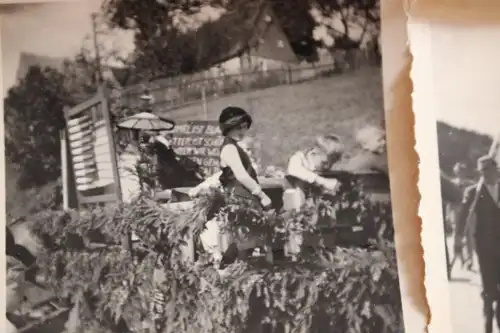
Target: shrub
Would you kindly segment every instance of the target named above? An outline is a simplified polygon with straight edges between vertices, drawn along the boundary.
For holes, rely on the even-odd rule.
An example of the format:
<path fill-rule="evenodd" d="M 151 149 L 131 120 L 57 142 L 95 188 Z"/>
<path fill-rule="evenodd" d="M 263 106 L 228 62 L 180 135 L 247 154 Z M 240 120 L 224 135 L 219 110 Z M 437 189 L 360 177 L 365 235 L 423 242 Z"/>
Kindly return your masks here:
<path fill-rule="evenodd" d="M 45 210 L 56 210 L 61 209 L 63 200 L 62 195 L 62 183 L 60 179 L 59 180 L 52 182 L 38 188 L 34 187 L 29 189 L 12 191 L 7 193 L 6 207 L 8 220 L 12 220 L 26 218 L 33 214 L 35 214 Z"/>
<path fill-rule="evenodd" d="M 357 202 L 347 202 L 337 207 L 332 206 L 323 198 L 311 203 L 300 212 L 263 213 L 224 197 L 221 193 L 213 192 L 197 200 L 192 210 L 173 210 L 141 196 L 135 203 L 100 208 L 84 213 L 55 211 L 40 213 L 34 231 L 43 241 L 45 249 L 38 259 L 46 284 L 70 304 L 79 304 L 78 314 L 86 329 L 92 332 L 142 332 L 152 321 L 151 305 L 153 293 L 163 296 L 165 314 L 160 319 L 163 323 L 161 333 L 194 332 L 198 333 L 233 332 L 388 332 L 403 332 L 401 305 L 396 261 L 392 235 L 381 229 L 392 226 L 390 208 L 374 210 L 378 204 L 370 203 L 357 189 Z M 315 230 L 319 205 L 327 205 L 332 212 L 355 207 L 362 223 L 376 223 L 379 237 L 373 237 L 371 248 L 318 248 L 313 252 L 303 253 L 296 262 L 284 261 L 272 264 L 258 260 L 237 262 L 229 266 L 224 275 L 217 272 L 210 258 L 199 250 L 197 263 L 183 261 L 180 251 L 187 233 L 196 235 L 203 230 L 205 222 L 216 213 L 231 214 L 235 224 L 245 225 L 253 232 L 258 232 L 271 239 L 287 239 L 289 229 Z M 133 231 L 141 241 L 130 250 L 120 245 Z M 163 282 L 155 281 L 156 273 L 161 273 Z M 250 214 L 253 218 L 249 220 L 240 218 Z M 379 216 L 369 216 L 370 209 Z"/>

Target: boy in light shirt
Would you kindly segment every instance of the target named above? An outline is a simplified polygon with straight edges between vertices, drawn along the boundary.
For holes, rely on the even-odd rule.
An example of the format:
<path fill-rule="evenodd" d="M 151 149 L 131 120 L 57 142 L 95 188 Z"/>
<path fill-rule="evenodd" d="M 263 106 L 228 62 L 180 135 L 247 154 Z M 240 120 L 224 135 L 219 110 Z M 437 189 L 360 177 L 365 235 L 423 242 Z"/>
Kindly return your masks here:
<path fill-rule="evenodd" d="M 301 191 L 303 199 L 309 197 L 310 191 L 313 187 L 318 187 L 324 190 L 332 192 L 337 190 L 340 185 L 338 180 L 325 178 L 321 176 L 321 172 L 330 170 L 334 163 L 338 162 L 342 157 L 344 150 L 344 146 L 339 137 L 335 135 L 327 135 L 318 137 L 317 138 L 314 146 L 306 150 L 296 152 L 289 160 L 287 171 L 287 178 L 291 186 Z"/>

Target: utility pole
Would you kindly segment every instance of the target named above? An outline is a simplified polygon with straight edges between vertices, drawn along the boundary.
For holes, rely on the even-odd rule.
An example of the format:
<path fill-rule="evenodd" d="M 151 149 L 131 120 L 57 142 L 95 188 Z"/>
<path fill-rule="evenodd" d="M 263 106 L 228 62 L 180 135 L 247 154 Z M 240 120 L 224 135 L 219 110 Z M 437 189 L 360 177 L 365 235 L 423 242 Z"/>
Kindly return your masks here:
<path fill-rule="evenodd" d="M 94 46 L 95 52 L 96 72 L 97 76 L 97 83 L 99 87 L 103 82 L 103 77 L 102 73 L 101 62 L 97 37 L 97 22 L 98 14 L 96 13 L 92 13 L 91 16 L 92 23 L 93 39 Z"/>

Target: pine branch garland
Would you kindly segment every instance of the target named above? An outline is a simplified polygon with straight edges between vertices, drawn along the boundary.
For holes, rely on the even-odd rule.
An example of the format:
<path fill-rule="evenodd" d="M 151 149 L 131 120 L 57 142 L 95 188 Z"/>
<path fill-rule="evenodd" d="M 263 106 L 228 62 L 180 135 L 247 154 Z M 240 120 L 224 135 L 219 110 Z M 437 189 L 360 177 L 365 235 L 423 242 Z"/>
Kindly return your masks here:
<path fill-rule="evenodd" d="M 261 331 L 265 325 L 274 332 L 320 332 L 347 331 L 357 333 L 372 331 L 392 333 L 402 332 L 402 315 L 390 207 L 369 202 L 356 184 L 351 184 L 351 194 L 340 194 L 333 198 L 323 197 L 309 203 L 299 212 L 261 213 L 216 191 L 198 199 L 190 210 L 173 210 L 142 196 L 132 203 L 100 208 L 84 213 L 54 211 L 40 214 L 34 231 L 46 246 L 37 260 L 47 285 L 69 304 L 81 303 L 79 307 L 80 322 L 103 331 L 117 332 L 125 327 L 135 332 L 144 332 L 153 315 L 151 311 L 154 293 L 163 299 L 163 327 L 161 333 L 176 333 L 181 331 L 201 333 Z M 273 240 L 280 239 L 286 241 L 292 231 L 317 232 L 320 208 L 326 211 L 336 224 L 342 215 L 349 223 L 373 224 L 371 248 L 317 248 L 311 253 L 302 253 L 296 262 L 264 263 L 260 261 L 236 262 L 228 267 L 225 276 L 221 276 L 202 252 L 197 263 L 184 262 L 180 254 L 187 234 L 200 235 L 208 218 L 228 216 L 225 227 L 229 230 L 244 226 L 251 232 Z M 133 232 L 140 240 L 132 253 L 120 246 L 121 236 Z M 163 282 L 154 282 L 155 269 L 162 277 Z M 102 245 L 96 248 L 96 239 Z"/>

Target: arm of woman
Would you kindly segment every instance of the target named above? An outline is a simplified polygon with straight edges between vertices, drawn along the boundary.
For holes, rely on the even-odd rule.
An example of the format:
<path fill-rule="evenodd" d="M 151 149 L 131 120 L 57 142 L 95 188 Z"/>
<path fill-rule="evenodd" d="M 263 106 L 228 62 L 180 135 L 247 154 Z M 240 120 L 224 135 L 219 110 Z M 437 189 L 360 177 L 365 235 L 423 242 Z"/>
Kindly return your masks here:
<path fill-rule="evenodd" d="M 259 195 L 262 191 L 260 186 L 248 173 L 244 167 L 240 158 L 237 148 L 233 145 L 225 145 L 221 152 L 221 162 L 231 168 L 237 180 L 254 195 Z"/>

